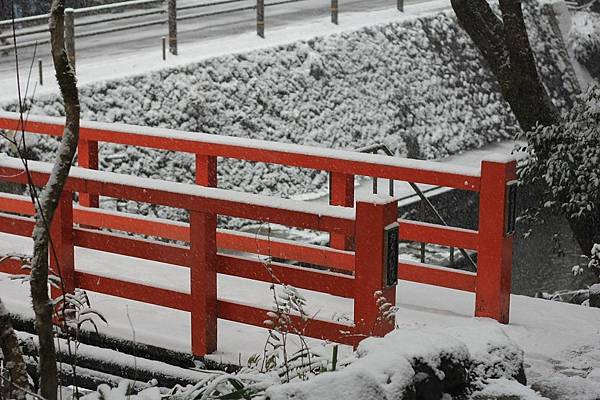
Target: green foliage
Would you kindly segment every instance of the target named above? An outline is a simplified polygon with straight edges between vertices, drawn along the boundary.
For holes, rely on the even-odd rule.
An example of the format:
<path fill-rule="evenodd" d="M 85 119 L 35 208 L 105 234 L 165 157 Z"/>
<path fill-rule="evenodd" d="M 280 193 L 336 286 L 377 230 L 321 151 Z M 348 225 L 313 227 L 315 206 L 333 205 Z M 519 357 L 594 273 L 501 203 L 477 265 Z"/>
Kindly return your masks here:
<path fill-rule="evenodd" d="M 526 150 L 529 156 L 527 164 L 519 173 L 523 183 L 535 183 L 540 180 L 545 183 L 544 206 L 556 209 L 566 215 L 577 218 L 597 215 L 600 204 L 600 136 L 599 132 L 600 120 L 600 85 L 594 84 L 579 99 L 570 112 L 564 115 L 562 123 L 554 126 L 540 127 L 530 132 L 523 134 L 521 138 L 526 140 L 528 144 L 520 150 Z M 543 158 L 538 154 L 541 150 L 545 154 Z"/>

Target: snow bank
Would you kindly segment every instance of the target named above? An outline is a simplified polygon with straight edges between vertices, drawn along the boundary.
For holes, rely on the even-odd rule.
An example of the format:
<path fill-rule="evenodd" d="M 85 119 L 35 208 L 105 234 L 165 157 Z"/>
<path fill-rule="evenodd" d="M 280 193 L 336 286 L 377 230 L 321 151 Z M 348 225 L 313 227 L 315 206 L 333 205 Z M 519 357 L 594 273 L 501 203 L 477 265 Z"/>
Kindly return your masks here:
<path fill-rule="evenodd" d="M 308 381 L 291 383 L 272 387 L 266 391 L 266 397 L 270 400 L 296 399 L 301 400 L 323 400 L 354 399 L 369 400 L 413 398 L 421 398 L 426 391 L 430 393 L 434 392 L 456 394 L 467 393 L 475 387 L 486 388 L 488 378 L 495 382 L 510 382 L 510 386 L 515 390 L 519 389 L 523 392 L 534 392 L 515 381 L 514 371 L 523 371 L 523 352 L 503 332 L 494 322 L 473 332 L 464 331 L 464 327 L 436 331 L 422 328 L 401 328 L 389 334 L 384 338 L 370 338 L 362 341 L 356 352 L 356 360 L 339 372 L 324 373 Z M 481 366 L 489 363 L 483 354 L 488 350 L 492 351 L 486 355 L 490 358 L 502 358 L 505 365 L 499 369 L 491 370 Z M 520 357 L 512 357 L 516 353 Z"/>
<path fill-rule="evenodd" d="M 489 380 L 487 385 L 481 390 L 473 393 L 471 400 L 509 399 L 522 400 L 549 400 L 545 397 L 542 397 L 541 395 L 530 388 L 522 385 L 515 381 L 504 378 L 496 379 Z"/>
<path fill-rule="evenodd" d="M 385 143 L 399 155 L 427 159 L 438 158 L 515 135 L 517 123 L 500 94 L 498 85 L 476 49 L 451 12 L 405 20 L 239 54 L 216 57 L 197 63 L 119 80 L 86 86 L 81 89 L 83 118 L 107 122 L 117 122 L 335 148 L 352 149 L 379 142 Z M 219 186 L 228 189 L 288 197 L 316 191 L 327 185 L 327 176 L 317 171 L 281 167 L 262 163 L 246 163 L 227 159 L 219 161 Z M 555 103 L 560 107 L 570 105 L 575 81 L 566 68 L 568 61 L 560 40 L 548 23 L 549 17 L 536 2 L 525 3 L 528 24 L 540 71 Z M 109 171 L 188 182 L 193 182 L 194 159 L 188 155 L 103 144 L 101 148 L 102 168 Z M 31 107 L 31 114 L 59 115 L 63 112 L 60 99 L 53 95 L 38 99 Z M 184 212 L 142 206 L 140 212 L 172 219 L 185 219 Z M 57 142 L 46 138 L 35 145 L 39 157 L 48 161 Z M 118 203 L 116 208 L 126 210 L 127 203 Z M 115 153 L 124 155 L 113 159 L 105 158 Z"/>

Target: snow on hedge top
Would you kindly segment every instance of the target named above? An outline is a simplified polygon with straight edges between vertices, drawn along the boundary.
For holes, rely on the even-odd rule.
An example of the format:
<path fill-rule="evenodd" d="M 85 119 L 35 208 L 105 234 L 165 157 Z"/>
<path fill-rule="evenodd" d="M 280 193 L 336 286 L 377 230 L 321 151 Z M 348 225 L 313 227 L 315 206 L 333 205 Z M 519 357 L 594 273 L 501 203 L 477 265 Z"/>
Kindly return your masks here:
<path fill-rule="evenodd" d="M 72 167 L 69 176 L 73 178 L 102 183 L 122 185 L 148 190 L 155 190 L 184 195 L 188 195 L 228 202 L 233 201 L 250 205 L 266 207 L 349 220 L 354 220 L 354 209 L 350 208 L 310 203 L 294 200 L 270 197 L 215 188 L 138 177 L 76 167 Z M 28 169 L 34 173 L 51 174 L 53 164 L 35 161 L 28 161 Z M 0 158 L 0 168 L 23 170 L 23 165 L 21 159 L 4 156 Z"/>

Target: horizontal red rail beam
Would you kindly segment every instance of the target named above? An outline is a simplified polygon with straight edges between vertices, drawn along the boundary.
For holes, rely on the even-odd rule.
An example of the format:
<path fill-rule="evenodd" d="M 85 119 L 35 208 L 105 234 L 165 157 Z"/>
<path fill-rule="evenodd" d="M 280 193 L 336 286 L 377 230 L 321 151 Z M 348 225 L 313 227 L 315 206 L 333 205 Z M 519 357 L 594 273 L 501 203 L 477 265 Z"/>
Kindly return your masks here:
<path fill-rule="evenodd" d="M 338 270 L 352 272 L 354 269 L 354 253 L 325 247 L 306 244 L 299 244 L 288 240 L 272 238 L 270 239 L 265 239 L 255 235 L 220 230 L 217 234 L 217 246 L 220 248 L 260 254 L 282 259 L 293 260 L 325 267 L 329 267 Z"/>
<path fill-rule="evenodd" d="M 34 226 L 34 222 L 32 218 L 23 217 L 14 215 L 0 214 L 0 220 L 1 232 L 20 236 L 31 237 L 33 230 Z"/>
<path fill-rule="evenodd" d="M 5 273 L 11 275 L 29 275 L 29 269 L 23 269 L 21 261 L 17 259 L 11 258 L 7 258 L 0 262 L 0 272 Z"/>
<path fill-rule="evenodd" d="M 353 325 L 347 325 L 326 320 L 311 318 L 305 321 L 299 316 L 291 315 L 292 322 L 295 327 L 306 336 L 324 340 L 329 340 L 339 343 L 355 346 L 365 337 L 354 334 L 355 329 Z M 264 309 L 230 301 L 218 300 L 218 317 L 227 320 L 246 324 L 264 328 L 267 328 L 264 322 L 268 317 L 266 313 L 272 310 Z"/>
<path fill-rule="evenodd" d="M 174 240 L 189 242 L 189 224 L 165 220 L 153 219 L 146 217 L 118 212 L 95 209 L 91 208 L 75 207 L 73 212 L 74 214 L 74 222 L 83 225 L 117 230 Z"/>
<path fill-rule="evenodd" d="M 134 238 L 116 234 L 91 231 L 84 229 L 74 229 L 74 242 L 75 246 L 97 250 L 185 267 L 189 267 L 190 252 L 187 247 Z M 327 293 L 338 296 L 352 298 L 354 293 L 353 277 L 324 271 L 317 271 L 306 268 L 291 266 L 279 263 L 271 263 L 270 267 L 273 275 L 283 283 L 290 284 L 296 287 Z M 261 281 L 270 283 L 274 279 L 268 272 L 264 264 L 257 261 L 245 258 L 218 254 L 218 272 L 223 274 Z"/>
<path fill-rule="evenodd" d="M 217 246 L 222 249 L 234 250 L 265 255 L 327 267 L 342 271 L 354 271 L 354 253 L 316 245 L 302 244 L 287 240 L 274 238 L 266 239 L 258 235 L 222 230 L 217 231 Z M 168 239 L 189 242 L 189 224 L 111 211 L 80 207 L 76 206 L 73 211 L 74 222 L 84 226 L 112 229 Z M 24 196 L 0 195 L 0 211 L 12 212 L 29 215 L 33 215 L 34 210 L 28 198 Z"/>
<path fill-rule="evenodd" d="M 190 295 L 186 293 L 135 283 L 83 272 L 76 272 L 76 283 L 77 287 L 100 293 L 156 305 L 190 312 L 192 307 Z"/>
<path fill-rule="evenodd" d="M 35 210 L 30 198 L 25 196 L 20 195 L 16 195 L 5 193 L 0 193 L 0 211 L 3 212 L 15 213 L 20 214 L 33 216 Z"/>
<path fill-rule="evenodd" d="M 151 203 L 185 209 L 262 221 L 280 223 L 286 225 L 323 231 L 352 234 L 354 229 L 354 222 L 351 210 L 332 206 L 307 206 L 304 202 L 280 199 L 273 203 L 273 198 L 220 189 L 140 178 L 100 171 L 95 171 L 92 175 L 89 170 L 74 167 L 64 189 L 73 192 L 80 192 Z M 0 173 L 8 181 L 23 183 L 27 181 L 18 159 L 6 158 L 0 161 Z M 34 184 L 40 186 L 45 185 L 49 175 L 51 163 L 30 162 L 29 168 Z"/>
<path fill-rule="evenodd" d="M 287 284 L 300 288 L 326 293 L 336 296 L 349 298 L 353 298 L 354 294 L 354 280 L 351 276 L 293 266 L 273 262 L 267 265 L 260 262 L 246 258 L 227 255 L 219 254 L 218 259 L 218 265 L 217 269 L 219 273 L 255 280 L 271 283 L 271 282 Z"/>
<path fill-rule="evenodd" d="M 477 250 L 479 246 L 479 237 L 477 231 L 428 223 L 412 221 L 402 219 L 398 221 L 400 225 L 399 232 L 400 239 L 403 240 L 432 243 L 453 247 L 468 249 Z"/>
<path fill-rule="evenodd" d="M 189 249 L 185 247 L 171 244 L 162 243 L 155 241 L 130 237 L 118 234 L 92 231 L 84 229 L 74 229 L 74 245 L 91 249 L 101 251 L 148 260 L 166 263 L 179 266 L 186 266 L 189 262 Z"/>
<path fill-rule="evenodd" d="M 463 271 L 419 263 L 415 263 L 404 261 L 398 265 L 398 275 L 399 279 L 449 288 L 472 292 L 474 292 L 476 287 L 476 274 L 471 272 Z"/>
<path fill-rule="evenodd" d="M 442 169 L 435 162 L 394 158 L 376 155 L 367 155 L 354 152 L 247 139 L 243 139 L 224 136 L 136 126 L 82 121 L 80 132 L 81 139 L 85 140 L 114 143 L 213 156 L 217 156 L 315 169 L 354 175 L 373 176 L 456 188 L 477 191 L 480 185 L 479 170 L 471 168 L 457 167 L 446 165 Z M 62 119 L 49 117 L 29 116 L 24 128 L 27 132 L 61 136 L 64 124 Z M 0 115 L 0 129 L 21 130 L 20 115 L 3 111 Z"/>

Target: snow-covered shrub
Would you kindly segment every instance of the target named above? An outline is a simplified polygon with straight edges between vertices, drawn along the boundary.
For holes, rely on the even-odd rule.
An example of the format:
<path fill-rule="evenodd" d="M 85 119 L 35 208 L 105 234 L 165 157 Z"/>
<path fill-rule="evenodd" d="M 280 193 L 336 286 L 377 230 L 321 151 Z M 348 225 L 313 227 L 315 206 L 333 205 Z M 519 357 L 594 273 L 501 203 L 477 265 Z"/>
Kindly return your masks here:
<path fill-rule="evenodd" d="M 586 11 L 582 11 L 576 13 L 573 17 L 573 21 L 571 29 L 569 33 L 569 44 L 577 61 L 586 66 L 590 72 L 597 78 L 600 78 L 600 75 L 595 75 L 599 72 L 597 64 L 600 62 L 600 14 Z"/>
<path fill-rule="evenodd" d="M 592 248 L 590 257 L 588 258 L 587 267 L 592 272 L 600 283 L 600 244 L 596 243 Z M 579 265 L 575 265 L 572 270 L 575 276 L 584 273 L 584 268 Z"/>
<path fill-rule="evenodd" d="M 565 114 L 562 122 L 557 125 L 538 128 L 523 135 L 529 144 L 523 148 L 529 153 L 528 163 L 521 171 L 521 177 L 526 181 L 542 180 L 548 189 L 544 197 L 546 207 L 555 207 L 564 214 L 575 217 L 598 216 L 600 204 L 600 138 L 598 131 L 600 120 L 600 85 L 594 84 L 589 87 L 569 113 Z M 534 149 L 547 147 L 548 159 L 543 161 L 538 159 Z"/>
<path fill-rule="evenodd" d="M 429 159 L 438 158 L 514 136 L 518 129 L 516 120 L 501 96 L 497 82 L 468 36 L 460 27 L 452 11 L 409 20 L 374 26 L 241 54 L 221 56 L 194 64 L 81 88 L 82 115 L 84 119 L 145 125 L 350 150 L 384 141 L 397 155 Z M 286 197 L 323 190 L 327 184 L 327 175 L 318 171 L 225 159 L 218 163 L 219 186 L 228 189 Z M 540 72 L 555 104 L 560 108 L 569 107 L 575 87 L 560 40 L 548 23 L 549 17 L 535 0 L 525 3 L 527 21 Z M 101 168 L 109 171 L 193 183 L 194 159 L 189 155 L 102 143 L 100 152 Z M 31 108 L 31 114 L 61 115 L 63 107 L 58 96 L 40 98 Z M 184 211 L 144 205 L 137 212 L 174 219 L 186 219 Z M 36 143 L 38 157 L 47 161 L 56 142 L 46 137 Z M 127 157 L 108 159 L 113 154 L 123 154 Z M 126 203 L 117 203 L 116 208 L 126 210 Z"/>

